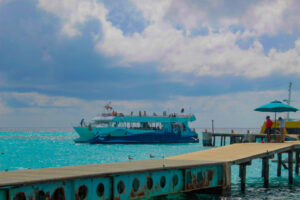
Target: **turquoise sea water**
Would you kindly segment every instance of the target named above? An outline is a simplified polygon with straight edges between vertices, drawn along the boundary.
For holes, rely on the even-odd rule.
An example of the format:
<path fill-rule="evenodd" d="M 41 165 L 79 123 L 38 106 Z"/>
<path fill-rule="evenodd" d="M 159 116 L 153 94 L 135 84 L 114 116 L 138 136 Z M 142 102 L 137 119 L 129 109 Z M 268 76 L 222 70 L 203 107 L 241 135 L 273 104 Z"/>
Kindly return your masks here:
<path fill-rule="evenodd" d="M 149 155 L 152 154 L 155 158 L 159 158 L 207 149 L 209 147 L 203 147 L 202 143 L 196 144 L 137 145 L 123 145 L 119 144 L 111 145 L 95 145 L 74 143 L 73 140 L 78 136 L 70 129 L 44 129 L 44 130 L 28 128 L 29 129 L 4 129 L 0 130 L 0 171 L 11 170 L 18 170 L 51 167 L 91 164 L 124 161 L 128 161 L 128 154 L 136 160 L 143 160 L 150 159 Z M 261 178 L 261 160 L 257 159 L 252 162 L 252 165 L 247 167 L 246 191 L 243 194 L 240 190 L 237 165 L 232 167 L 232 190 L 230 194 L 225 196 L 215 195 L 185 194 L 170 195 L 162 198 L 167 199 L 260 199 L 300 199 L 300 176 L 295 176 L 293 185 L 288 185 L 288 175 L 287 170 L 282 169 L 282 177 L 276 177 L 276 163 L 270 162 L 270 188 L 267 189 L 263 188 L 263 178 Z"/>

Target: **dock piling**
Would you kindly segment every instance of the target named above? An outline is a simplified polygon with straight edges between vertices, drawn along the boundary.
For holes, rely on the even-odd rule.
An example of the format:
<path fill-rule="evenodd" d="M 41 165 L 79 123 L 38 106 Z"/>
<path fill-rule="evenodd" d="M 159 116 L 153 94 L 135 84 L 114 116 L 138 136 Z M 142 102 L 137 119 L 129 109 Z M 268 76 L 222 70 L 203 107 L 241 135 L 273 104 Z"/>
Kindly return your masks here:
<path fill-rule="evenodd" d="M 266 157 L 262 159 L 263 165 L 263 169 L 261 170 L 265 173 L 263 174 L 264 180 L 264 187 L 267 188 L 269 187 L 269 157 Z"/>
<path fill-rule="evenodd" d="M 282 153 L 278 153 L 278 157 L 277 170 L 277 177 L 280 177 L 281 176 L 281 172 L 282 160 Z"/>
<path fill-rule="evenodd" d="M 263 159 L 261 160 L 262 162 L 262 172 L 261 170 L 262 174 L 261 172 L 261 177 L 264 177 L 265 173 L 265 163 Z"/>
<path fill-rule="evenodd" d="M 300 160 L 299 156 L 299 152 L 296 152 L 295 155 L 296 158 L 295 159 L 296 164 L 295 165 L 295 173 L 298 174 L 299 174 L 299 164 Z"/>
<path fill-rule="evenodd" d="M 289 178 L 289 184 L 293 184 L 293 151 L 288 151 L 288 164 Z"/>
<path fill-rule="evenodd" d="M 241 184 L 241 191 L 245 191 L 246 174 L 246 165 L 247 164 L 243 163 L 239 165 L 239 169 Z"/>
<path fill-rule="evenodd" d="M 202 133 L 203 137 L 203 146 L 212 146 L 212 133 L 207 132 L 207 130 L 204 130 L 206 131 Z"/>

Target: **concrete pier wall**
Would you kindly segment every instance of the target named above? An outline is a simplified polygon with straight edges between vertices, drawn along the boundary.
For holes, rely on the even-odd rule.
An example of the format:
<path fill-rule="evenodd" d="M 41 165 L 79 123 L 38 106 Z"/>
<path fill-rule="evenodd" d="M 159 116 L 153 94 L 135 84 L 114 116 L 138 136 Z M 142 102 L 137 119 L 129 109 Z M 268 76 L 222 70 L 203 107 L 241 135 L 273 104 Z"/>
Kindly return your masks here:
<path fill-rule="evenodd" d="M 224 174 L 224 172 L 228 172 L 228 166 L 221 164 L 213 164 L 215 165 L 183 168 L 173 169 L 149 170 L 137 173 L 131 173 L 113 174 L 103 177 L 94 177 L 53 182 L 49 181 L 46 183 L 14 186 L 2 188 L 0 194 L 1 199 L 6 200 L 36 200 L 40 199 L 63 200 L 100 200 L 113 199 L 117 200 L 130 199 L 136 199 L 169 194 L 174 193 L 213 188 L 218 188 L 220 189 L 230 187 L 224 179 L 231 179 Z"/>

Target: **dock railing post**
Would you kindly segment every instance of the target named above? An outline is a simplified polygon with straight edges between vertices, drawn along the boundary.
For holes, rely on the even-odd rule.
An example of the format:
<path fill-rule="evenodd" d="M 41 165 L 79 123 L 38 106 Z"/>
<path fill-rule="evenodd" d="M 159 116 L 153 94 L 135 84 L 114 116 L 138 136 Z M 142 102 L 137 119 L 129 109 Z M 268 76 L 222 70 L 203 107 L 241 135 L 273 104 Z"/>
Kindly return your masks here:
<path fill-rule="evenodd" d="M 293 184 L 293 151 L 288 151 L 288 164 L 289 178 L 289 184 Z"/>
<path fill-rule="evenodd" d="M 204 130 L 206 131 L 202 133 L 203 139 L 202 140 L 203 142 L 203 146 L 212 146 L 213 145 L 212 142 L 212 133 L 207 132 L 207 130 Z"/>
<path fill-rule="evenodd" d="M 296 156 L 295 160 L 296 164 L 295 162 L 295 173 L 298 174 L 299 174 L 299 164 L 300 160 L 299 156 L 299 152 L 297 151 L 295 154 L 295 158 Z"/>
<path fill-rule="evenodd" d="M 277 170 L 277 177 L 280 177 L 281 175 L 282 160 L 282 153 L 278 153 L 278 157 Z"/>
<path fill-rule="evenodd" d="M 263 174 L 264 180 L 264 187 L 267 188 L 269 187 L 269 157 L 265 157 L 264 159 L 263 157 L 263 170 L 261 170 L 265 173 Z"/>
<path fill-rule="evenodd" d="M 221 136 L 220 139 L 220 146 L 224 146 L 222 145 L 223 143 L 223 136 Z"/>

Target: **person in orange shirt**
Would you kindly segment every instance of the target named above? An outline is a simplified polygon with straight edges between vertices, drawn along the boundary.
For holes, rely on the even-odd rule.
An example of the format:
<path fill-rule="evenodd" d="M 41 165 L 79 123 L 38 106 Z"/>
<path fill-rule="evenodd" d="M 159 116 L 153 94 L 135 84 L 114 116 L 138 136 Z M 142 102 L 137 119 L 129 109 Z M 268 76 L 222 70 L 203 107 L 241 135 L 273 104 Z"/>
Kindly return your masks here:
<path fill-rule="evenodd" d="M 270 118 L 270 116 L 267 116 L 266 119 L 266 132 L 268 140 L 269 143 L 271 140 L 271 130 L 273 123 Z"/>

